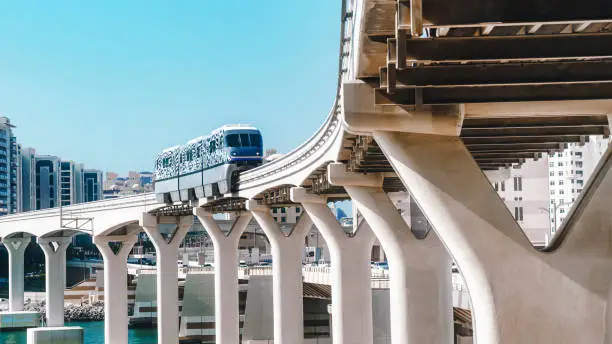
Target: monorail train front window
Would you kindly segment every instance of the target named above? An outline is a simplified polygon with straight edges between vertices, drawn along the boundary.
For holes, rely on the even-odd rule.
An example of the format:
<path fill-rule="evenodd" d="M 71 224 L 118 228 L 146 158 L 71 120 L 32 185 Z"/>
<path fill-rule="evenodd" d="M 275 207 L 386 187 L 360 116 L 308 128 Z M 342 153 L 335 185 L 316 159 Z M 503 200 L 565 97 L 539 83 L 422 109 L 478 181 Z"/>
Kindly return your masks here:
<path fill-rule="evenodd" d="M 244 147 L 249 147 L 251 145 L 250 142 L 249 138 L 249 134 L 240 134 L 240 138 L 241 146 Z"/>
<path fill-rule="evenodd" d="M 239 136 L 238 134 L 231 134 L 226 136 L 226 140 L 228 148 L 229 147 L 240 147 L 240 143 Z"/>
<path fill-rule="evenodd" d="M 250 134 L 250 140 L 251 146 L 257 147 L 261 147 L 262 146 L 262 142 L 261 137 L 259 134 Z"/>

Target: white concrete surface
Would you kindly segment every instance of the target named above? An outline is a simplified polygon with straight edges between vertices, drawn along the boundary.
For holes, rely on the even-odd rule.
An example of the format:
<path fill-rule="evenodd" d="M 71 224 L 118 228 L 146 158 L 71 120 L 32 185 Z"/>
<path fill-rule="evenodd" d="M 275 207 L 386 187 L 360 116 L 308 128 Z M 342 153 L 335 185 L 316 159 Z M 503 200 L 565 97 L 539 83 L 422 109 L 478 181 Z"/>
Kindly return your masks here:
<path fill-rule="evenodd" d="M 84 344 L 84 329 L 80 327 L 44 327 L 42 328 L 31 328 L 27 330 L 27 344 Z"/>
<path fill-rule="evenodd" d="M 147 214 L 142 215 L 141 225 L 151 240 L 156 250 L 157 258 L 156 266 L 157 272 L 157 314 L 158 344 L 178 344 L 178 339 L 179 331 L 178 324 L 179 320 L 178 301 L 178 280 L 177 259 L 179 246 L 193 222 L 193 216 L 173 217 L 159 217 Z M 169 240 L 163 237 L 158 228 L 160 224 L 172 225 L 176 227 Z"/>
<path fill-rule="evenodd" d="M 64 290 L 66 286 L 66 250 L 72 241 L 70 237 L 38 237 L 37 241 L 44 253 L 45 257 L 45 266 L 46 276 L 45 280 L 46 302 L 46 322 L 48 327 L 60 327 L 64 325 Z"/>
<path fill-rule="evenodd" d="M 305 237 L 312 227 L 312 221 L 308 215 L 304 214 L 296 225 L 291 234 L 286 236 L 282 233 L 272 217 L 270 207 L 258 205 L 256 200 L 250 200 L 246 202 L 247 210 L 252 212 L 253 216 L 260 225 L 271 243 L 273 258 L 273 284 L 274 306 L 274 338 L 281 343 L 302 343 L 304 339 L 303 318 L 303 288 L 301 276 L 301 256 Z"/>
<path fill-rule="evenodd" d="M 22 311 L 24 307 L 24 252 L 31 240 L 31 237 L 27 235 L 23 237 L 7 237 L 2 239 L 2 242 L 7 249 L 9 258 L 9 310 L 12 312 Z"/>
<path fill-rule="evenodd" d="M 104 339 L 106 344 L 128 344 L 128 319 L 127 276 L 127 258 L 132 248 L 137 240 L 137 236 L 133 235 L 128 237 L 94 237 L 94 242 L 102 255 L 104 260 L 104 304 L 105 322 Z M 110 242 L 116 242 L 122 244 L 116 254 L 109 245 Z"/>
<path fill-rule="evenodd" d="M 332 335 L 336 343 L 351 344 L 371 344 L 373 339 L 372 307 L 371 298 L 372 298 L 370 277 L 371 273 L 370 260 L 371 250 L 375 237 L 368 225 L 364 223 L 352 237 L 346 234 L 332 213 L 322 196 L 308 194 L 304 188 L 291 188 L 291 201 L 301 204 L 323 236 L 329 248 L 331 257 L 332 287 Z"/>

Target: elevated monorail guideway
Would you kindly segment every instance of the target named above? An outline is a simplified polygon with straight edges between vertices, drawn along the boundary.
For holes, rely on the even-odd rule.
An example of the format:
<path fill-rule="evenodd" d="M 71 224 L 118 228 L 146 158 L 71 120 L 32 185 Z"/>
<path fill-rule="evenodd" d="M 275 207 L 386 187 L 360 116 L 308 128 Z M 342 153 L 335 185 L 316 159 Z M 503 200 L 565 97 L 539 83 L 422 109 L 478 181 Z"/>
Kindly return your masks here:
<path fill-rule="evenodd" d="M 466 1 L 436 0 L 363 0 L 361 4 L 359 47 L 356 52 L 356 78 L 368 84 L 372 88 L 374 106 L 381 109 L 398 105 L 409 111 L 420 109 L 440 109 L 448 114 L 444 107 L 458 106 L 460 136 L 483 170 L 514 166 L 530 159 L 566 148 L 568 143 L 585 142 L 589 135 L 609 135 L 608 116 L 612 107 L 612 3 L 604 0 L 594 0 L 582 2 L 550 1 L 470 0 Z M 374 142 L 368 145 L 369 151 L 360 150 L 364 156 L 358 170 L 362 170 L 373 164 L 384 164 Z"/>

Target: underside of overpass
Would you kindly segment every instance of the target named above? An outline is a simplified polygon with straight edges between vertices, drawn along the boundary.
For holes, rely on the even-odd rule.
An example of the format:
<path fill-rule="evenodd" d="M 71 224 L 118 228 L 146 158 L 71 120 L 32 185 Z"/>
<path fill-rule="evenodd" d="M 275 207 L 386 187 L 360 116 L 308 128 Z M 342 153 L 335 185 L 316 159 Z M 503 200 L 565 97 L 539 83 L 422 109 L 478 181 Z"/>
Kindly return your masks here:
<path fill-rule="evenodd" d="M 568 143 L 586 142 L 589 135 L 609 135 L 607 112 L 589 111 L 588 101 L 612 99 L 612 3 L 604 0 L 577 2 L 510 0 L 490 1 L 480 0 L 456 1 L 434 0 L 365 0 L 361 24 L 360 48 L 358 59 L 357 77 L 375 90 L 375 102 L 378 109 L 398 105 L 409 112 L 428 107 L 435 116 L 436 110 L 452 105 L 461 107 L 460 136 L 483 171 L 519 165 L 529 159 L 538 159 L 542 154 L 564 150 Z M 349 168 L 359 172 L 393 172 L 377 144 L 370 137 L 348 135 L 346 145 Z M 535 102 L 552 104 L 545 113 L 528 110 Z M 563 109 L 568 100 L 578 109 L 576 113 Z M 517 103 L 522 102 L 522 109 L 513 113 Z M 390 179 L 387 185 L 398 185 L 395 179 Z M 559 106 L 559 113 L 549 109 Z M 471 109 L 489 108 L 483 111 Z"/>

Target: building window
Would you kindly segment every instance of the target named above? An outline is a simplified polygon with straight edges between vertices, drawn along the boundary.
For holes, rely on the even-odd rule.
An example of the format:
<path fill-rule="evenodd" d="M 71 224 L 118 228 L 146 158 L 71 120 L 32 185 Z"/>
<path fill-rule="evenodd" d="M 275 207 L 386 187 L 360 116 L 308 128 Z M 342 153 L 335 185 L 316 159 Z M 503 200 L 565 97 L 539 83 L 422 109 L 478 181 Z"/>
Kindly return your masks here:
<path fill-rule="evenodd" d="M 515 220 L 520 221 L 524 220 L 523 219 L 523 207 L 516 207 L 514 208 L 515 214 Z"/>
<path fill-rule="evenodd" d="M 582 157 L 582 152 L 575 152 L 575 156 L 578 157 Z"/>
<path fill-rule="evenodd" d="M 581 170 L 576 170 L 576 174 L 579 176 L 583 176 L 583 171 Z"/>
<path fill-rule="evenodd" d="M 558 162 L 558 166 L 562 167 L 563 166 L 563 162 Z"/>
<path fill-rule="evenodd" d="M 563 171 L 558 171 L 558 175 L 561 176 L 563 176 Z"/>
<path fill-rule="evenodd" d="M 562 208 L 558 211 L 561 213 L 565 213 L 565 209 Z"/>
<path fill-rule="evenodd" d="M 282 207 L 284 208 L 281 208 L 281 213 L 284 213 L 282 214 L 286 213 L 286 208 Z"/>
<path fill-rule="evenodd" d="M 563 195 L 564 194 L 564 190 L 559 190 L 559 194 Z"/>
<path fill-rule="evenodd" d="M 494 184 L 494 189 L 495 191 L 499 191 L 499 184 L 500 183 L 496 182 Z"/>
<path fill-rule="evenodd" d="M 580 193 L 582 192 L 582 189 L 577 189 L 577 192 Z"/>
<path fill-rule="evenodd" d="M 505 181 L 501 181 L 501 191 L 505 191 Z"/>
<path fill-rule="evenodd" d="M 522 191 L 522 177 L 514 177 L 514 191 Z"/>
<path fill-rule="evenodd" d="M 550 171 L 549 174 L 550 176 L 554 176 L 554 171 Z"/>
<path fill-rule="evenodd" d="M 583 185 L 583 180 L 579 179 L 575 181 L 577 182 L 576 183 L 579 185 Z"/>
<path fill-rule="evenodd" d="M 278 211 L 278 209 L 277 208 L 273 208 L 273 212 L 275 215 Z"/>
<path fill-rule="evenodd" d="M 551 190 L 550 193 L 551 195 L 555 195 L 555 190 Z"/>
<path fill-rule="evenodd" d="M 282 216 L 284 217 L 281 217 L 281 221 L 282 223 L 286 223 L 286 217 Z"/>
<path fill-rule="evenodd" d="M 559 185 L 564 185 L 564 181 L 563 180 L 559 180 Z"/>
<path fill-rule="evenodd" d="M 549 167 L 554 167 L 554 163 L 552 162 L 550 162 L 549 165 Z"/>
<path fill-rule="evenodd" d="M 300 207 L 296 207 L 296 213 L 300 213 L 301 210 Z"/>

